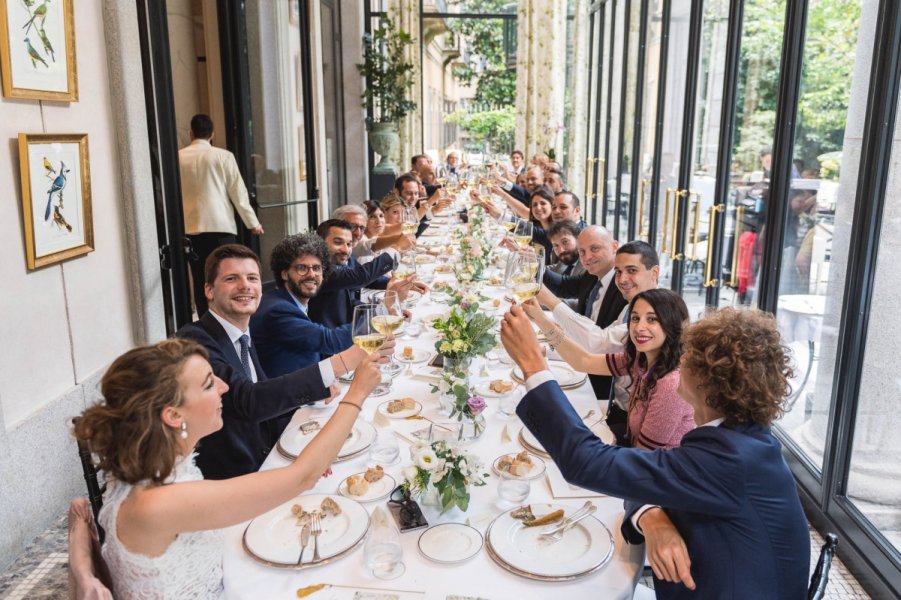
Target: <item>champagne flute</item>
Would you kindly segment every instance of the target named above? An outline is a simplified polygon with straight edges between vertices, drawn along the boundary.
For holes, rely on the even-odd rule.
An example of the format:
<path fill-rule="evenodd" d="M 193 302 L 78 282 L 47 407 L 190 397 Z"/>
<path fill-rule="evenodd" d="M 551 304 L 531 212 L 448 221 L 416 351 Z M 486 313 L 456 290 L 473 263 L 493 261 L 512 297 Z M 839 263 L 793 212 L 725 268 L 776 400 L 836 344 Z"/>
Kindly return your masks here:
<path fill-rule="evenodd" d="M 404 323 L 403 311 L 397 291 L 392 290 L 388 290 L 384 293 L 380 305 L 382 309 L 376 315 L 372 317 L 372 326 L 379 332 L 386 335 L 397 333 Z M 403 368 L 395 359 L 393 353 L 389 359 L 389 363 L 382 367 L 382 371 L 392 376 L 398 374 Z"/>
<path fill-rule="evenodd" d="M 401 253 L 400 257 L 395 266 L 393 273 L 393 277 L 401 281 L 415 277 L 416 273 L 416 255 L 414 250 L 408 250 Z"/>
<path fill-rule="evenodd" d="M 536 253 L 528 251 L 512 252 L 508 258 L 505 274 L 505 284 L 511 296 L 521 303 L 537 295 L 540 290 L 545 267 Z"/>
<path fill-rule="evenodd" d="M 403 209 L 403 220 L 401 224 L 402 233 L 405 235 L 414 235 L 419 225 L 419 218 L 418 211 L 414 208 L 408 206 Z"/>
<path fill-rule="evenodd" d="M 514 240 L 520 247 L 525 248 L 531 245 L 533 233 L 533 226 L 532 222 L 521 218 L 516 224 L 513 231 L 513 236 Z"/>
<path fill-rule="evenodd" d="M 387 335 L 379 331 L 373 324 L 376 317 L 384 313 L 385 309 L 377 304 L 368 303 L 358 305 L 354 307 L 352 323 L 352 339 L 354 344 L 370 354 L 378 350 L 386 341 Z M 371 394 L 374 398 L 386 394 L 390 388 L 390 381 L 387 386 L 383 383 L 376 387 Z"/>

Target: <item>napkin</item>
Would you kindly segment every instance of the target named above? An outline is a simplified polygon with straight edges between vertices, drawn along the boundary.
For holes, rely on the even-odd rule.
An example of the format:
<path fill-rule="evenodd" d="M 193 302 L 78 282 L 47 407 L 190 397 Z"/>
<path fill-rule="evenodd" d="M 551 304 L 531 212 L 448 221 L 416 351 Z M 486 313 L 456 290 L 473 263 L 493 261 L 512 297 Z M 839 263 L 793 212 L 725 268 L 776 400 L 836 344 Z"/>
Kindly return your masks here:
<path fill-rule="evenodd" d="M 512 442 L 512 439 L 509 433 L 508 427 L 507 424 L 505 424 L 502 431 L 501 436 L 501 440 L 503 443 L 507 443 Z"/>
<path fill-rule="evenodd" d="M 414 369 L 412 378 L 422 380 L 429 381 L 437 383 L 441 381 L 443 370 L 436 367 L 425 366 Z"/>
<path fill-rule="evenodd" d="M 553 463 L 548 460 L 545 476 L 552 495 L 554 499 L 575 498 L 585 498 L 602 497 L 606 495 L 569 484 L 563 477 L 558 467 Z"/>

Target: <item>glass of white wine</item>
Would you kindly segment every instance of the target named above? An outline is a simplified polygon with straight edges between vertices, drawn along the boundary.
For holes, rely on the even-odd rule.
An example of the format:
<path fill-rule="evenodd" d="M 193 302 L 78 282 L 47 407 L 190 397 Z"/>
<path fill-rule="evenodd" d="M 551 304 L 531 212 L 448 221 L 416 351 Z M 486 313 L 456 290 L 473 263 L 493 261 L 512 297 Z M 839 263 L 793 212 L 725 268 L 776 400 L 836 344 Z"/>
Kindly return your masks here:
<path fill-rule="evenodd" d="M 513 232 L 513 236 L 514 240 L 520 247 L 525 248 L 531 245 L 533 233 L 533 226 L 532 222 L 525 219 L 519 219 L 516 223 Z"/>
<path fill-rule="evenodd" d="M 384 293 L 380 306 L 381 309 L 372 318 L 372 326 L 379 332 L 386 335 L 397 335 L 404 323 L 403 310 L 397 291 L 389 290 Z M 383 372 L 393 377 L 399 373 L 403 368 L 395 359 L 392 354 L 388 364 L 381 367 Z"/>
<path fill-rule="evenodd" d="M 352 339 L 354 344 L 370 354 L 377 351 L 385 342 L 387 338 L 387 334 L 380 331 L 374 324 L 376 318 L 385 314 L 385 309 L 381 304 L 365 303 L 354 307 L 352 326 Z M 373 397 L 383 395 L 390 389 L 390 385 L 381 384 L 372 393 Z"/>
<path fill-rule="evenodd" d="M 416 274 L 416 251 L 408 250 L 401 253 L 394 270 L 392 276 L 397 279 L 402 281 L 411 278 L 415 278 Z"/>
<path fill-rule="evenodd" d="M 505 274 L 505 285 L 511 297 L 521 303 L 537 295 L 540 290 L 544 272 L 544 265 L 536 253 L 529 251 L 521 251 L 509 254 Z"/>
<path fill-rule="evenodd" d="M 404 235 L 413 235 L 417 231 L 420 221 L 418 211 L 412 207 L 404 207 L 403 220 L 401 224 L 402 231 Z"/>

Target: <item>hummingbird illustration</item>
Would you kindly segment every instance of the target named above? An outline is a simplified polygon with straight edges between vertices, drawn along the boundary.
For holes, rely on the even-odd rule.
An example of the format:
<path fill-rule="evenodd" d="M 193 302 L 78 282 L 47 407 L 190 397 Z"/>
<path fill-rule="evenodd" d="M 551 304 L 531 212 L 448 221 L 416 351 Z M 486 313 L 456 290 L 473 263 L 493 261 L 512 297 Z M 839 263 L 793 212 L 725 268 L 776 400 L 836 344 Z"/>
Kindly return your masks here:
<path fill-rule="evenodd" d="M 24 40 L 29 56 L 34 67 L 36 67 L 36 63 L 37 61 L 41 62 L 44 66 L 49 68 L 49 66 L 32 45 L 28 37 L 27 36 Z"/>
<path fill-rule="evenodd" d="M 53 216 L 53 220 L 55 225 L 56 225 L 61 229 L 65 229 L 69 232 L 73 231 L 72 230 L 72 226 L 66 221 L 61 212 L 59 206 L 54 207 Z"/>
<path fill-rule="evenodd" d="M 43 165 L 45 169 L 45 176 L 49 179 L 54 179 L 56 175 L 56 171 L 53 167 L 51 162 L 50 162 L 45 155 L 43 158 Z"/>
<path fill-rule="evenodd" d="M 45 212 L 45 221 L 50 220 L 53 194 L 57 193 L 62 206 L 62 192 L 66 185 L 67 181 L 66 174 L 71 170 L 66 168 L 65 163 L 61 161 L 60 165 L 59 174 L 54 180 L 48 192 L 48 200 Z"/>
<path fill-rule="evenodd" d="M 43 24 L 46 18 L 48 8 L 47 4 L 50 0 L 43 0 L 42 4 L 35 8 L 30 19 L 23 27 L 25 30 L 26 35 L 33 25 L 35 20 L 39 18 L 41 19 L 41 27 L 43 27 Z"/>
<path fill-rule="evenodd" d="M 55 61 L 55 53 L 50 41 L 46 34 L 42 24 L 41 28 L 38 30 L 38 34 L 42 42 L 45 51 L 51 58 L 54 63 Z"/>

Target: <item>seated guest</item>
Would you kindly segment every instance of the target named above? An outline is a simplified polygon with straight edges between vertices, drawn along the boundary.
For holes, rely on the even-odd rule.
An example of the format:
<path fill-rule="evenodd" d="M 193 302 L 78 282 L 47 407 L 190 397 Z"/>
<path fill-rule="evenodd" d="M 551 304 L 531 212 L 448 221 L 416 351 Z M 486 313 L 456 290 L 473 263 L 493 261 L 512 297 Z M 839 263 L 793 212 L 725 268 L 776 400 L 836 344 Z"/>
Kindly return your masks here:
<path fill-rule="evenodd" d="M 651 289 L 634 296 L 629 307 L 628 335 L 624 352 L 612 354 L 595 354 L 588 352 L 565 336 L 561 329 L 556 329 L 548 339 L 549 345 L 576 370 L 599 375 L 629 377 L 632 383 L 629 389 L 627 431 L 631 446 L 649 449 L 677 447 L 684 434 L 694 428 L 693 409 L 676 393 L 680 382 L 679 365 L 683 324 L 688 322 L 688 310 L 680 295 L 668 289 Z"/>
<path fill-rule="evenodd" d="M 445 168 L 448 175 L 458 176 L 460 173 L 460 168 L 459 159 L 458 155 L 456 151 L 449 151 L 446 156 L 446 164 Z"/>
<path fill-rule="evenodd" d="M 511 208 L 515 210 L 520 210 L 528 207 L 530 196 L 536 189 L 544 184 L 544 171 L 541 166 L 532 164 L 528 167 L 524 173 L 524 184 L 523 186 L 507 181 L 504 177 L 499 178 L 500 186 L 491 186 L 490 191 L 504 199 Z"/>
<path fill-rule="evenodd" d="M 403 223 L 404 217 L 404 205 L 401 199 L 394 194 L 390 194 L 381 200 L 380 206 L 384 217 L 385 227 L 395 225 L 399 226 Z"/>
<path fill-rule="evenodd" d="M 330 397 L 329 386 L 335 382 L 335 377 L 357 366 L 367 353 L 354 347 L 314 365 L 269 380 L 260 363 L 249 332 L 250 317 L 257 311 L 262 291 L 260 262 L 255 253 L 245 246 L 230 244 L 215 249 L 208 259 L 205 270 L 205 291 L 210 310 L 194 323 L 183 326 L 175 335 L 200 343 L 205 349 L 216 376 L 229 385 L 223 396 L 223 427 L 208 436 L 197 450 L 197 464 L 207 479 L 223 479 L 257 471 L 282 431 L 271 420 L 304 405 Z"/>
<path fill-rule="evenodd" d="M 580 206 L 580 201 L 577 195 L 568 191 L 563 191 L 555 193 L 552 211 L 552 221 L 570 220 L 577 223 L 580 230 L 585 228 L 587 224 L 582 218 Z"/>
<path fill-rule="evenodd" d="M 806 597 L 810 545 L 808 528 L 792 474 L 782 456 L 782 448 L 770 426 L 787 408 L 791 374 L 789 351 L 782 345 L 774 318 L 758 311 L 726 308 L 684 329 L 680 394 L 693 408 L 697 427 L 683 437 L 679 448 L 649 451 L 605 445 L 585 425 L 547 369 L 534 331 L 519 306 L 513 306 L 501 323 L 501 341 L 524 375 L 527 391 L 516 412 L 553 459 L 568 483 L 627 500 L 622 534 L 629 543 L 647 543 L 657 598 L 737 598 L 797 599 Z M 653 550 L 662 542 L 669 551 L 662 556 Z M 670 543 L 677 532 L 685 539 Z"/>
<path fill-rule="evenodd" d="M 150 598 L 187 599 L 224 597 L 223 579 L 224 529 L 264 513 L 312 488 L 328 469 L 348 437 L 368 395 L 380 381 L 379 362 L 385 354 L 379 351 L 363 361 L 356 371 L 352 385 L 334 413 L 291 465 L 221 481 L 205 481 L 193 458 L 199 440 L 222 429 L 228 385 L 214 373 L 203 345 L 178 338 L 131 350 L 114 361 L 101 382 L 102 402 L 85 410 L 75 426 L 75 436 L 88 444 L 109 480 L 99 520 L 107 534 L 101 552 L 111 572 L 114 596 L 121 600 Z"/>
<path fill-rule="evenodd" d="M 270 266 L 278 287 L 263 294 L 259 308 L 250 321 L 252 338 L 264 370 L 271 376 L 278 376 L 319 362 L 322 354 L 331 356 L 352 346 L 351 324 L 334 328 L 326 327 L 311 320 L 308 314 L 309 302 L 318 292 L 323 280 L 328 278 L 330 255 L 328 246 L 315 232 L 288 236 L 272 249 Z"/>
<path fill-rule="evenodd" d="M 409 280 L 390 280 L 384 275 L 391 271 L 394 265 L 394 259 L 388 254 L 382 254 L 367 264 L 360 264 L 352 256 L 352 237 L 350 224 L 345 221 L 331 219 L 323 222 L 317 228 L 317 234 L 324 239 L 331 253 L 333 263 L 327 279 L 323 281 L 318 294 L 309 301 L 309 315 L 312 320 L 324 326 L 334 328 L 350 323 L 353 313 L 353 307 L 360 303 L 360 290 L 365 287 L 376 289 L 395 289 L 403 299 L 411 287 L 423 293 L 427 288 L 423 284 Z"/>
<path fill-rule="evenodd" d="M 581 232 L 580 227 L 572 220 L 555 220 L 551 225 L 547 233 L 553 251 L 554 261 L 547 269 L 560 276 L 579 277 L 586 271 L 579 260 L 579 253 L 577 240 Z"/>
<path fill-rule="evenodd" d="M 562 171 L 558 168 L 546 168 L 544 176 L 545 185 L 549 187 L 555 194 L 563 192 L 565 190 L 564 175 Z"/>
<path fill-rule="evenodd" d="M 541 245 L 545 250 L 545 256 L 546 262 L 550 262 L 552 255 L 552 245 L 548 237 L 547 232 L 550 228 L 552 221 L 551 216 L 553 199 L 554 197 L 551 188 L 547 186 L 541 186 L 532 192 L 530 199 L 529 219 L 533 224 L 533 233 L 532 238 L 533 244 Z"/>
<path fill-rule="evenodd" d="M 368 236 L 367 231 L 369 217 L 366 210 L 363 206 L 349 204 L 340 206 L 333 211 L 331 219 L 347 221 L 351 226 L 352 242 L 353 246 L 352 255 L 355 259 L 367 258 L 363 262 L 367 262 L 379 254 L 386 251 L 396 253 L 400 251 L 408 250 L 414 247 L 415 239 L 403 235 L 399 228 L 392 234 L 376 235 Z M 382 225 L 380 233 L 384 232 L 384 220 L 382 217 Z"/>

